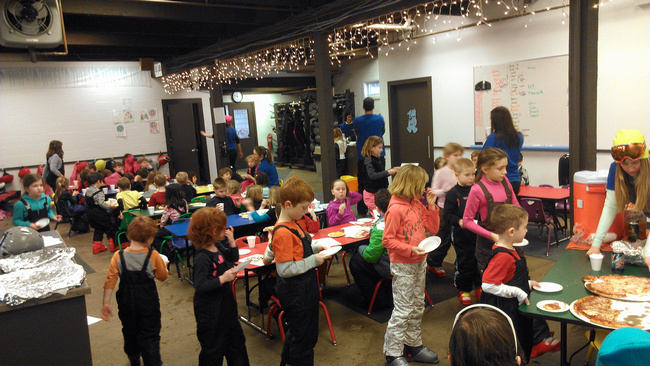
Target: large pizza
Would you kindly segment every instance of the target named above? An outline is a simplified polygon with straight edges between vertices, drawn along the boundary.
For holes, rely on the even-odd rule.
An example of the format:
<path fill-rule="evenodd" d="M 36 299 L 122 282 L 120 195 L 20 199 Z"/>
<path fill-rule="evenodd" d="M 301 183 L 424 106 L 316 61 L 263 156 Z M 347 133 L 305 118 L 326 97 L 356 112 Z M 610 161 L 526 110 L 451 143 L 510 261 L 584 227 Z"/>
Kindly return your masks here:
<path fill-rule="evenodd" d="M 609 275 L 601 276 L 586 276 L 582 278 L 585 283 L 585 287 L 591 292 L 595 294 L 611 298 L 632 301 L 650 301 L 650 278 L 639 277 L 635 276 Z"/>
<path fill-rule="evenodd" d="M 589 323 L 607 328 L 613 329 L 625 327 L 635 327 L 643 329 L 650 329 L 650 305 L 642 303 L 619 301 L 599 296 L 589 296 L 575 301 L 571 305 L 570 310 L 575 316 L 584 321 Z"/>

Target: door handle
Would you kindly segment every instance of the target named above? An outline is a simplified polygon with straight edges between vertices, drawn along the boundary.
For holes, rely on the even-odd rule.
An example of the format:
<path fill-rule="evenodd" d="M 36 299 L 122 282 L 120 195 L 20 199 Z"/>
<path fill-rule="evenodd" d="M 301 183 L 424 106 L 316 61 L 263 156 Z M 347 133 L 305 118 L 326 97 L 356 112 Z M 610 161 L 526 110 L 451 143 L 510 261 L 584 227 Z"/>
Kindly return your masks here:
<path fill-rule="evenodd" d="M 428 157 L 430 160 L 431 156 L 430 139 L 430 136 L 427 136 L 427 145 Z"/>
<path fill-rule="evenodd" d="M 194 149 L 190 150 L 193 152 L 198 152 L 198 148 L 196 148 Z"/>

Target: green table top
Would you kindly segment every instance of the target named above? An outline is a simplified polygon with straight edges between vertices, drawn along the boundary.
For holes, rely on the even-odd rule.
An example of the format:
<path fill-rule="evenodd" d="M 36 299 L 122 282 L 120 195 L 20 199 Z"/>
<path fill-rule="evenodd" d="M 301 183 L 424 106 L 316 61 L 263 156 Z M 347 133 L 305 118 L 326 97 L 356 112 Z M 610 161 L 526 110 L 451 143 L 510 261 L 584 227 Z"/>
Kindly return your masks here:
<path fill-rule="evenodd" d="M 540 310 L 536 307 L 537 303 L 544 300 L 560 300 L 570 305 L 573 301 L 593 294 L 586 289 L 582 280 L 582 276 L 589 275 L 597 276 L 612 274 L 611 265 L 611 252 L 602 252 L 604 255 L 603 264 L 600 271 L 592 271 L 588 257 L 585 256 L 586 251 L 572 250 L 566 250 L 565 252 L 545 276 L 540 282 L 553 282 L 563 285 L 563 290 L 558 292 L 550 293 L 544 293 L 533 290 L 529 298 L 530 305 L 523 304 L 518 308 L 526 315 L 532 317 L 537 317 L 556 321 L 583 325 L 588 324 L 576 318 L 570 311 L 559 313 L 553 313 Z M 624 271 L 617 274 L 628 275 L 633 275 L 643 277 L 650 277 L 650 273 L 647 267 L 639 267 L 626 264 Z"/>

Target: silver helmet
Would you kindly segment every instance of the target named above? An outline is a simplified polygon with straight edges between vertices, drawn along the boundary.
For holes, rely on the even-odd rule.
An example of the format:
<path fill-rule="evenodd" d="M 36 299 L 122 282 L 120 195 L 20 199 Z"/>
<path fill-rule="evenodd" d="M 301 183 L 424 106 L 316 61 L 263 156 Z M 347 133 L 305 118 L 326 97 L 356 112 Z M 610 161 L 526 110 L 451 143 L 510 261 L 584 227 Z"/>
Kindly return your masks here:
<path fill-rule="evenodd" d="M 3 255 L 14 255 L 30 251 L 39 250 L 44 248 L 44 240 L 34 229 L 27 227 L 19 226 L 21 227 L 13 227 L 5 231 L 5 232 L 0 240 L 0 250 Z"/>

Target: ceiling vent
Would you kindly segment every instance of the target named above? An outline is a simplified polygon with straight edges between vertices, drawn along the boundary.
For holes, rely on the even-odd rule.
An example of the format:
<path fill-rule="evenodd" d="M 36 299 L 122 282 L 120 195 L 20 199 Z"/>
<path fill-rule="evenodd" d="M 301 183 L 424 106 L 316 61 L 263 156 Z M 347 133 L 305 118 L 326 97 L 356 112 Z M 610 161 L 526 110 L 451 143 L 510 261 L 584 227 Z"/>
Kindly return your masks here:
<path fill-rule="evenodd" d="M 63 36 L 60 10 L 57 0 L 0 0 L 0 4 L 2 11 L 2 19 L 0 19 L 0 45 L 5 47 L 20 48 L 53 48 L 58 46 L 63 43 Z"/>

